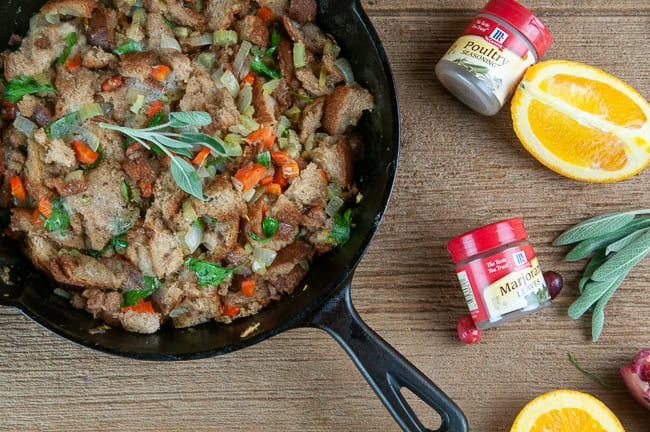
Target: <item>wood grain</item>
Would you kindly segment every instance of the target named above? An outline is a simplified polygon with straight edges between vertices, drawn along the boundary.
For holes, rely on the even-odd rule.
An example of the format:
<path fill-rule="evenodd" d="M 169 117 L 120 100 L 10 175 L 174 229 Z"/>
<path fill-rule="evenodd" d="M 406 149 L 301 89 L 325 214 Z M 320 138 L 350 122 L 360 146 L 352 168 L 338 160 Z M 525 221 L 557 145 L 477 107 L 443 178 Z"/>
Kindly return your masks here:
<path fill-rule="evenodd" d="M 434 78 L 433 66 L 483 2 L 477 1 L 366 1 L 365 5 L 385 45 L 394 68 L 402 113 L 403 145 L 398 178 L 391 204 L 378 234 L 356 274 L 353 284 L 353 300 L 365 320 L 454 399 L 466 413 L 473 431 L 506 431 L 522 405 L 539 393 L 558 388 L 570 388 L 593 393 L 613 409 L 629 432 L 648 432 L 650 415 L 629 397 L 618 374 L 618 366 L 630 359 L 639 348 L 650 347 L 648 312 L 650 308 L 650 260 L 641 264 L 629 277 L 606 309 L 607 323 L 600 343 L 589 342 L 589 320 L 571 321 L 565 311 L 575 297 L 582 264 L 561 262 L 566 249 L 550 247 L 551 240 L 567 227 L 599 212 L 648 206 L 650 170 L 626 182 L 608 185 L 581 184 L 561 177 L 544 168 L 522 150 L 513 133 L 507 109 L 491 119 L 474 114 L 448 95 Z M 217 358 L 177 363 L 142 362 L 112 357 L 79 347 L 47 332 L 12 309 L 0 307 L 0 430 L 238 431 L 397 431 L 396 425 L 338 345 L 321 331 L 304 329 L 290 331 L 248 349 Z M 475 227 L 509 216 L 523 217 L 543 268 L 563 272 L 567 286 L 552 308 L 485 333 L 481 344 L 466 347 L 455 339 L 455 321 L 466 309 L 445 245 L 449 238 Z M 545 58 L 569 58 L 602 67 L 632 84 L 646 97 L 650 96 L 650 46 L 646 37 L 650 24 L 650 7 L 629 0 L 609 1 L 530 0 L 528 6 L 540 9 L 556 40 Z M 607 392 L 572 367 L 565 356 L 570 350 L 582 364 L 602 376 L 614 388 Z M 437 420 L 430 411 L 417 404 L 416 408 L 433 427 Z"/>

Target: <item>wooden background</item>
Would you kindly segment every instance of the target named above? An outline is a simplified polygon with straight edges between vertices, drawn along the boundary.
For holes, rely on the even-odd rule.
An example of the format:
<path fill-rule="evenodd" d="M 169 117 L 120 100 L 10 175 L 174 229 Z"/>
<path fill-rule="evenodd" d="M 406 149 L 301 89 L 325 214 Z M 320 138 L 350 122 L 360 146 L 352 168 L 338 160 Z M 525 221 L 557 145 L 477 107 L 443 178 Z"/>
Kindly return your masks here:
<path fill-rule="evenodd" d="M 434 65 L 484 2 L 478 0 L 365 0 L 364 5 L 384 43 L 394 69 L 402 109 L 403 145 L 398 179 L 391 205 L 375 240 L 355 275 L 352 296 L 363 318 L 452 397 L 467 414 L 472 431 L 507 431 L 523 404 L 544 391 L 569 387 L 596 395 L 612 408 L 629 432 L 650 431 L 650 414 L 630 399 L 617 370 L 641 348 L 650 347 L 650 259 L 633 271 L 606 309 L 607 323 L 600 342 L 591 344 L 589 319 L 576 321 L 567 318 L 567 307 L 575 297 L 583 263 L 562 263 L 563 249 L 549 245 L 561 231 L 582 219 L 606 211 L 650 207 L 650 170 L 622 183 L 607 185 L 583 184 L 560 177 L 540 165 L 521 148 L 512 130 L 508 108 L 493 118 L 482 117 L 461 106 L 435 81 Z M 227 356 L 190 362 L 168 363 L 139 362 L 100 354 L 55 337 L 10 308 L 0 308 L 0 430 L 276 431 L 396 431 L 396 425 L 336 342 L 318 330 L 296 330 Z M 455 337 L 456 318 L 467 312 L 445 245 L 450 237 L 486 223 L 513 216 L 523 217 L 543 268 L 561 271 L 566 280 L 565 290 L 550 309 L 485 333 L 481 344 L 464 346 Z M 527 0 L 526 5 L 538 13 L 552 30 L 555 42 L 544 58 L 581 60 L 614 73 L 650 98 L 650 2 L 633 0 Z M 576 370 L 566 359 L 568 350 L 611 385 L 613 390 L 604 390 Z M 430 425 L 436 426 L 436 417 L 420 405 L 414 405 Z"/>

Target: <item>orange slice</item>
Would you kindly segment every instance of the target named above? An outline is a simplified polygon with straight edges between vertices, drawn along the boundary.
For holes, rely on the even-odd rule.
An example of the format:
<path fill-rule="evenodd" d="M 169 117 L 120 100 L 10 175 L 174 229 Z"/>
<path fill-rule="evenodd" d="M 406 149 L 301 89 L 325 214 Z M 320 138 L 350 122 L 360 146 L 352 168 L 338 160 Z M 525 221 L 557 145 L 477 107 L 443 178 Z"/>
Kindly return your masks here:
<path fill-rule="evenodd" d="M 516 418 L 510 432 L 626 432 L 620 422 L 607 406 L 591 395 L 573 390 L 556 390 L 541 395 L 529 402 L 520 412 Z"/>
<path fill-rule="evenodd" d="M 558 173 L 573 179 L 590 182 L 612 182 L 631 177 L 647 166 L 650 161 L 650 104 L 638 92 L 621 80 L 597 68 L 580 63 L 567 61 L 545 61 L 530 67 L 525 74 L 512 99 L 511 112 L 515 131 L 526 150 L 547 167 Z"/>

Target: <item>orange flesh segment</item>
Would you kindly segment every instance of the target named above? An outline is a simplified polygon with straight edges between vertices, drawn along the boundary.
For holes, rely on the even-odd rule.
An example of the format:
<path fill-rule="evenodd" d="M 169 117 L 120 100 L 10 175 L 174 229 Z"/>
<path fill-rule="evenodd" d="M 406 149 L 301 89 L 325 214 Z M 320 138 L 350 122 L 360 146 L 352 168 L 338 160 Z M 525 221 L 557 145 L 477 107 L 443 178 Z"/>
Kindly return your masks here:
<path fill-rule="evenodd" d="M 564 408 L 560 409 L 553 409 L 540 416 L 536 421 L 529 432 L 567 432 L 572 431 L 607 432 L 598 421 L 593 418 L 589 413 L 581 409 L 575 408 Z"/>
<path fill-rule="evenodd" d="M 626 166 L 628 160 L 625 143 L 613 134 L 605 132 L 585 126 L 574 119 L 539 101 L 533 100 L 530 104 L 528 112 L 529 120 L 532 130 L 544 147 L 561 159 L 576 166 L 591 168 L 597 168 L 607 171 L 617 171 Z"/>
<path fill-rule="evenodd" d="M 546 79 L 540 83 L 539 88 L 543 91 L 562 100 L 583 111 L 599 116 L 608 121 L 623 127 L 635 129 L 641 128 L 648 120 L 645 114 L 636 102 L 624 93 L 606 83 L 585 78 L 563 74 L 558 74 Z"/>

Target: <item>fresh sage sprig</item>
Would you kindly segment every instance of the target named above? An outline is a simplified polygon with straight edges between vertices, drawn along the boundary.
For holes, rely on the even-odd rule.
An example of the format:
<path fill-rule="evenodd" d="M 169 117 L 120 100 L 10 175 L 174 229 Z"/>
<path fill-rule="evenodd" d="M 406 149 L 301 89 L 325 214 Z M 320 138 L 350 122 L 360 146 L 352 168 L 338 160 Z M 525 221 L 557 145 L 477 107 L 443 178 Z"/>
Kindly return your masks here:
<path fill-rule="evenodd" d="M 195 145 L 201 145 L 209 148 L 221 156 L 226 156 L 224 145 L 217 139 L 206 134 L 181 130 L 174 132 L 169 129 L 184 129 L 190 126 L 199 127 L 208 125 L 212 123 L 212 118 L 208 113 L 201 111 L 194 111 L 190 112 L 170 112 L 168 122 L 161 124 L 141 129 L 132 128 L 104 123 L 99 123 L 100 127 L 120 132 L 149 149 L 158 149 L 170 158 L 172 176 L 180 188 L 191 195 L 203 200 L 207 199 L 202 193 L 202 184 L 197 172 L 193 166 L 178 155 L 193 158 L 191 150 Z"/>
<path fill-rule="evenodd" d="M 650 217 L 643 216 L 650 214 L 650 209 L 605 214 L 584 221 L 563 233 L 555 240 L 554 245 L 578 244 L 566 255 L 566 261 L 575 261 L 592 256 L 585 268 L 583 278 L 579 281 L 580 296 L 569 308 L 568 313 L 571 318 L 577 319 L 592 308 L 592 340 L 597 342 L 602 332 L 605 321 L 604 308 L 634 266 L 650 253 Z"/>

